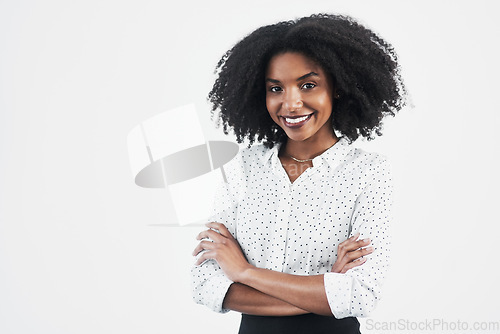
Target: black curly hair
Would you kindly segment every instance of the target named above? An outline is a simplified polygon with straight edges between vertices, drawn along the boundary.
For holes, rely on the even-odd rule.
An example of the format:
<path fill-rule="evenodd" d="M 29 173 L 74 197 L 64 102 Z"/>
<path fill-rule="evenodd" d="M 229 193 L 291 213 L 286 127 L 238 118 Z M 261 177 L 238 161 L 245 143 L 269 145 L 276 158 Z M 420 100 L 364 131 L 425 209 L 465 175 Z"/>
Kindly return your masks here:
<path fill-rule="evenodd" d="M 294 20 L 281 22 L 259 28 L 239 42 L 223 56 L 216 66 L 218 76 L 208 97 L 212 105 L 212 119 L 216 110 L 220 112 L 217 126 L 222 121 L 224 133 L 228 134 L 228 128 L 232 128 L 239 144 L 247 137 L 250 145 L 257 140 L 268 147 L 287 140 L 286 134 L 271 118 L 266 107 L 265 73 L 270 59 L 275 55 L 287 52 L 295 52 L 300 53 L 318 63 L 331 79 L 336 92 L 340 97 L 334 103 L 332 113 L 332 125 L 334 130 L 339 132 L 351 142 L 357 139 L 360 135 L 368 139 L 373 139 L 373 134 L 381 135 L 381 123 L 383 116 L 393 115 L 405 105 L 406 90 L 402 80 L 396 54 L 391 45 L 376 34 L 363 26 L 350 17 L 341 15 L 318 14 Z"/>

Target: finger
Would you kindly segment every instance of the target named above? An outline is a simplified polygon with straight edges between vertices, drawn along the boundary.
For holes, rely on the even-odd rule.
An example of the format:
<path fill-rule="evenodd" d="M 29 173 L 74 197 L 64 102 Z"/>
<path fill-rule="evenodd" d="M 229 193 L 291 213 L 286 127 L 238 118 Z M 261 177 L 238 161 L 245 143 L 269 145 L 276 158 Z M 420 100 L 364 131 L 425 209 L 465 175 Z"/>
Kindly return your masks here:
<path fill-rule="evenodd" d="M 366 262 L 367 260 L 367 258 L 360 258 L 362 259 L 358 259 L 345 265 L 342 270 L 341 273 L 345 273 L 349 270 L 356 267 L 360 266 Z"/>
<path fill-rule="evenodd" d="M 200 255 L 200 257 L 196 260 L 195 265 L 197 266 L 201 265 L 203 263 L 208 260 L 213 259 L 214 255 L 213 252 L 209 251 L 207 251 Z"/>
<path fill-rule="evenodd" d="M 357 239 L 360 235 L 360 232 L 356 232 L 356 233 L 346 240 L 350 240 L 353 241 Z"/>
<path fill-rule="evenodd" d="M 210 222 L 204 225 L 208 226 L 206 227 L 212 228 L 218 230 L 220 234 L 227 238 L 233 238 L 232 234 L 229 231 L 224 224 L 216 222 Z"/>
<path fill-rule="evenodd" d="M 356 250 L 360 248 L 368 246 L 371 242 L 372 241 L 368 238 L 364 238 L 366 239 L 363 239 L 355 241 L 350 241 L 349 239 L 345 241 L 341 244 L 342 246 L 342 250 L 346 252 L 348 252 Z M 340 246 L 339 244 L 339 248 L 340 250 Z"/>
<path fill-rule="evenodd" d="M 205 241 L 201 241 L 194 250 L 192 254 L 193 256 L 197 256 L 200 252 L 207 250 L 214 249 L 215 247 L 214 243 L 210 241 L 204 240 Z"/>
<path fill-rule="evenodd" d="M 349 244 L 347 248 L 351 249 L 356 249 L 368 246 L 371 242 L 371 240 L 370 238 L 366 238 L 364 239 L 358 240 Z"/>
<path fill-rule="evenodd" d="M 199 233 L 197 237 L 196 238 L 197 240 L 201 240 L 206 238 L 210 239 L 215 242 L 223 243 L 225 238 L 224 236 L 223 236 L 219 233 L 211 229 L 207 230 L 205 230 Z"/>
<path fill-rule="evenodd" d="M 362 248 L 357 250 L 348 252 L 344 257 L 347 261 L 347 262 L 351 262 L 356 260 L 364 256 L 371 254 L 373 251 L 373 247 L 365 247 L 367 248 Z"/>
<path fill-rule="evenodd" d="M 358 232 L 355 233 L 355 234 L 350 237 L 339 244 L 339 246 L 344 246 L 353 242 L 355 242 L 358 237 L 359 237 L 360 233 Z"/>

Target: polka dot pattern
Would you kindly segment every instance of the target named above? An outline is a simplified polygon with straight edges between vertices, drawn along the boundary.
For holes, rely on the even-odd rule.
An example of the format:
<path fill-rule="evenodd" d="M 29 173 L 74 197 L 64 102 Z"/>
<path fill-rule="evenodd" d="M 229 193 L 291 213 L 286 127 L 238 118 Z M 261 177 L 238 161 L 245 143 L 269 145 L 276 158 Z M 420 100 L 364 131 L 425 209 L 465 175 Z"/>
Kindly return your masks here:
<path fill-rule="evenodd" d="M 258 145 L 242 150 L 225 168 L 228 182 L 219 189 L 214 206 L 215 213 L 210 220 L 224 223 L 239 242 L 249 262 L 258 267 L 298 275 L 325 274 L 325 289 L 332 312 L 338 318 L 353 316 L 367 316 L 380 298 L 380 288 L 388 265 L 390 243 L 388 230 L 392 200 L 392 183 L 389 164 L 382 156 L 354 148 L 344 139 L 340 139 L 335 145 L 312 160 L 313 166 L 305 170 L 292 184 L 278 158 L 278 146 L 271 149 Z M 193 297 L 196 302 L 208 306 L 215 311 L 224 312 L 222 302 L 231 282 L 225 276 L 215 261 L 212 260 L 192 269 Z M 356 232 L 361 232 L 360 238 L 371 238 L 374 249 L 366 263 L 343 274 L 329 273 L 337 257 L 337 245 Z"/>

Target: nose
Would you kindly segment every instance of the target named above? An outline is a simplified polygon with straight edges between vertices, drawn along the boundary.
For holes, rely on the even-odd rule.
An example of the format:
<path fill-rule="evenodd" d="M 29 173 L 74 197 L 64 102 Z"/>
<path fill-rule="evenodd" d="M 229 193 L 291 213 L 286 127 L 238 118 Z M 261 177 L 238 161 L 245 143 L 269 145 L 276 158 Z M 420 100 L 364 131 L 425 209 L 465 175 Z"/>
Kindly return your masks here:
<path fill-rule="evenodd" d="M 285 110 L 291 112 L 295 111 L 299 111 L 303 106 L 303 102 L 302 101 L 300 92 L 296 89 L 292 89 L 287 91 L 284 95 L 284 97 L 283 106 Z"/>

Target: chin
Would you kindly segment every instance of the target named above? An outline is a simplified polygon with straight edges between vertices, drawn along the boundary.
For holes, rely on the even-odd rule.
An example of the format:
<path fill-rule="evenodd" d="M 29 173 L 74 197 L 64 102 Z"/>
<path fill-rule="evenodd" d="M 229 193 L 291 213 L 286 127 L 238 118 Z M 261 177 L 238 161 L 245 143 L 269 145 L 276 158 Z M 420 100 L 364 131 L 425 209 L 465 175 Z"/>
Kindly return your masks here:
<path fill-rule="evenodd" d="M 287 133 L 288 140 L 296 141 L 299 142 L 304 141 L 310 138 L 311 137 L 306 135 L 290 134 L 290 135 Z"/>

